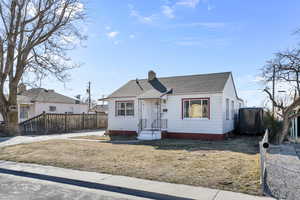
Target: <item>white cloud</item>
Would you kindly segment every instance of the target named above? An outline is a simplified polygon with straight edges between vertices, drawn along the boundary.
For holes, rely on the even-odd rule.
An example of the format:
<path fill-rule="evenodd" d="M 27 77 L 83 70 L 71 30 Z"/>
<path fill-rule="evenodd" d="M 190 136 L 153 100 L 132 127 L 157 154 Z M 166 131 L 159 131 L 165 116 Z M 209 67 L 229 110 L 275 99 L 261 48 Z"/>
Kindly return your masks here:
<path fill-rule="evenodd" d="M 160 8 L 162 9 L 162 13 L 167 17 L 171 19 L 174 18 L 175 18 L 174 11 L 175 10 L 171 7 L 166 5 L 164 5 Z"/>
<path fill-rule="evenodd" d="M 225 23 L 221 22 L 192 22 L 194 23 L 178 24 L 173 25 L 174 28 L 181 27 L 199 27 L 211 29 L 223 28 L 227 25 Z"/>
<path fill-rule="evenodd" d="M 83 12 L 85 8 L 83 3 L 77 2 L 76 3 L 70 4 L 70 6 L 66 8 L 64 16 L 66 17 L 70 15 L 70 17 L 74 17 L 78 14 L 82 13 Z M 60 3 L 60 8 L 55 12 L 59 15 L 61 14 L 65 5 L 66 1 L 64 0 L 62 0 Z"/>
<path fill-rule="evenodd" d="M 135 10 L 134 6 L 130 4 L 129 6 L 130 12 L 130 16 L 137 18 L 138 21 L 142 23 L 149 24 L 153 22 L 157 17 L 157 15 L 153 14 L 148 16 L 144 16 L 140 14 L 137 10 Z"/>
<path fill-rule="evenodd" d="M 192 8 L 196 8 L 200 1 L 201 0 L 181 0 L 177 2 L 176 5 L 188 7 Z"/>
<path fill-rule="evenodd" d="M 37 11 L 33 3 L 31 2 L 29 2 L 27 8 L 27 14 L 31 17 L 35 16 L 37 13 Z"/>
<path fill-rule="evenodd" d="M 214 6 L 213 6 L 209 4 L 207 6 L 207 10 L 210 11 L 214 9 L 216 7 Z"/>
<path fill-rule="evenodd" d="M 176 45 L 183 46 L 198 46 L 202 48 L 208 48 L 213 46 L 214 47 L 224 47 L 228 46 L 232 43 L 231 39 L 221 38 L 208 38 L 186 37 L 188 38 L 184 38 L 175 42 Z"/>
<path fill-rule="evenodd" d="M 118 34 L 119 36 L 119 32 L 115 31 L 107 33 L 107 36 L 110 38 L 115 38 Z"/>

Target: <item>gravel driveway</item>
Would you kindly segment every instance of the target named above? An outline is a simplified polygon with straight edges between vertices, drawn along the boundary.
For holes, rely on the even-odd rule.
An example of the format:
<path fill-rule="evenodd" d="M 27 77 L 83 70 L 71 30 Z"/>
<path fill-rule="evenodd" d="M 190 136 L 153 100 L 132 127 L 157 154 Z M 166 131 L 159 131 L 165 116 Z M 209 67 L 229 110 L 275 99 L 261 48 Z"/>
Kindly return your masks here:
<path fill-rule="evenodd" d="M 101 136 L 104 135 L 105 130 L 100 130 L 96 131 L 82 132 L 72 133 L 62 134 L 52 135 L 34 136 L 20 136 L 5 138 L 0 138 L 0 147 L 2 147 L 20 144 L 36 142 L 49 140 L 56 139 L 65 139 L 73 137 L 84 136 L 97 135 Z"/>
<path fill-rule="evenodd" d="M 295 200 L 299 199 L 300 195 L 300 162 L 299 158 L 297 154 L 297 147 L 292 144 L 285 144 L 283 145 L 271 147 L 268 151 L 266 162 L 266 189 L 268 193 L 277 198 L 283 200 Z"/>

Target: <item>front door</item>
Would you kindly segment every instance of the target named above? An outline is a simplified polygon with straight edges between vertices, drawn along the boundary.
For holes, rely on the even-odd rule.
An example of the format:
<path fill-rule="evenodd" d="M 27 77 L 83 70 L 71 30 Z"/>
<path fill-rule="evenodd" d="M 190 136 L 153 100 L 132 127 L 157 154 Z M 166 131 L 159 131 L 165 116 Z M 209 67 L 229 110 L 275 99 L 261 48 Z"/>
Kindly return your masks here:
<path fill-rule="evenodd" d="M 149 99 L 145 100 L 143 100 L 142 107 L 142 119 L 146 119 L 147 123 L 146 128 L 148 129 L 152 128 L 152 123 L 156 129 L 157 128 L 156 123 L 158 123 L 158 121 L 160 113 L 159 108 L 160 108 L 159 104 L 159 100 Z"/>
<path fill-rule="evenodd" d="M 159 111 L 159 104 L 158 100 L 153 100 L 153 101 L 151 105 L 151 124 L 155 125 L 154 126 L 154 128 L 158 128 L 158 123 L 159 123 L 158 121 L 160 112 Z"/>

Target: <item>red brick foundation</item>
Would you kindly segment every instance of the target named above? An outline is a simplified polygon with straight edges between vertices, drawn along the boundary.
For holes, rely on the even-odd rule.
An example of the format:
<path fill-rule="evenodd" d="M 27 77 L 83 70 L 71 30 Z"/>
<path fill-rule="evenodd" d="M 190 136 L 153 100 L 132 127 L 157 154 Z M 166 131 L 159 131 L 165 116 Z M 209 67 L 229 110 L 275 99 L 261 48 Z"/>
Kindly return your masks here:
<path fill-rule="evenodd" d="M 109 130 L 109 135 L 114 135 L 129 136 L 137 136 L 137 132 L 135 131 L 120 130 Z"/>
<path fill-rule="evenodd" d="M 223 140 L 227 138 L 228 134 L 214 134 L 196 133 L 183 133 L 167 132 L 163 132 L 162 134 L 162 138 L 182 139 L 191 139 L 208 140 Z"/>
<path fill-rule="evenodd" d="M 221 134 L 215 134 L 197 133 L 184 133 L 172 132 L 168 132 L 164 131 L 163 133 L 162 131 L 162 139 L 168 138 L 173 139 L 189 139 L 208 140 L 222 140 L 226 139 L 229 135 L 229 133 Z M 120 130 L 109 130 L 109 135 L 129 136 L 137 136 L 137 132 L 136 131 Z"/>

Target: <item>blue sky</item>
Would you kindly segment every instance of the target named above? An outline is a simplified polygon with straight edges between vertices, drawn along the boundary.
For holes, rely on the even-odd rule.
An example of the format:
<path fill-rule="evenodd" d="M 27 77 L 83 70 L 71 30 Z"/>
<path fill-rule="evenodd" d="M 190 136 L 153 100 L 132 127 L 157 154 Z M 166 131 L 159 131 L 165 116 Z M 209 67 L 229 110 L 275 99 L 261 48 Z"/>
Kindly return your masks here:
<path fill-rule="evenodd" d="M 264 87 L 257 82 L 260 68 L 264 65 L 265 61 L 271 58 L 275 52 L 296 46 L 299 41 L 299 36 L 293 34 L 300 26 L 300 1 L 294 0 L 277 1 L 272 0 L 168 0 L 89 0 L 86 6 L 88 18 L 83 31 L 90 37 L 85 43 L 85 47 L 78 48 L 70 53 L 75 62 L 83 63 L 81 68 L 70 71 L 71 80 L 64 85 L 51 79 L 45 82 L 43 86 L 71 96 L 79 94 L 84 94 L 88 81 L 92 81 L 92 97 L 96 99 L 109 94 L 129 80 L 137 78 L 145 78 L 150 69 L 154 70 L 158 76 L 186 75 L 216 72 L 232 71 L 234 76 L 239 95 L 246 100 L 249 106 L 261 106 L 264 100 L 264 95 L 260 90 Z"/>

